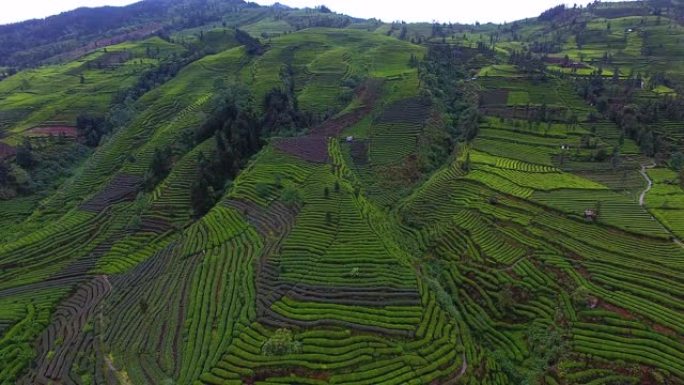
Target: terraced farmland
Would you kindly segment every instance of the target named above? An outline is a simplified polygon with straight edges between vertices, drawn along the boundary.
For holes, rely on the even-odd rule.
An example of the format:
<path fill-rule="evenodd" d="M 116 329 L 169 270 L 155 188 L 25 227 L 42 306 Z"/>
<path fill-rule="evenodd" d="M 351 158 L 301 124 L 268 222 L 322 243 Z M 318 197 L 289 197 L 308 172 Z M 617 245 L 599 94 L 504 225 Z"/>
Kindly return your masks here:
<path fill-rule="evenodd" d="M 682 91 L 681 6 L 675 2 L 606 2 L 582 8 L 555 8 L 536 18 L 505 25 L 406 24 L 356 19 L 320 8 L 303 10 L 243 3 L 190 0 L 163 24 L 147 25 L 158 34 L 135 37 L 135 22 L 89 42 L 56 41 L 79 54 L 60 54 L 32 68 L 0 69 L 0 384 L 325 385 L 684 384 L 684 223 Z M 13 60 L 49 49 L 41 46 L 13 54 Z M 152 16 L 136 11 L 136 22 Z"/>

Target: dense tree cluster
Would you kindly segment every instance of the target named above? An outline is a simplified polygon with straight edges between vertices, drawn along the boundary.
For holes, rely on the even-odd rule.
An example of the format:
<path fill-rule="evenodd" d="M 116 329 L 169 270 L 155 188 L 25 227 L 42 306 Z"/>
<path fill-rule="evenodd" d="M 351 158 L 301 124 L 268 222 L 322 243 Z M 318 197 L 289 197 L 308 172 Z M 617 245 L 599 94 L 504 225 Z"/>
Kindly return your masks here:
<path fill-rule="evenodd" d="M 509 63 L 515 65 L 522 71 L 531 75 L 539 75 L 544 73 L 546 67 L 542 59 L 535 55 L 533 55 L 531 51 L 522 52 L 518 51 L 513 51 L 509 58 Z"/>
<path fill-rule="evenodd" d="M 241 44 L 245 46 L 246 52 L 250 55 L 260 55 L 264 53 L 265 49 L 259 41 L 259 40 L 254 38 L 246 32 L 236 28 L 235 33 L 235 37 L 237 41 Z"/>
<path fill-rule="evenodd" d="M 162 148 L 157 148 L 154 153 L 150 167 L 145 177 L 145 186 L 146 190 L 151 191 L 164 179 L 168 176 L 172 168 L 172 150 L 169 146 Z"/>
<path fill-rule="evenodd" d="M 104 117 L 85 114 L 77 116 L 76 125 L 79 136 L 88 147 L 95 147 L 99 145 L 103 137 L 110 132 L 110 128 Z"/>
<path fill-rule="evenodd" d="M 427 55 L 419 67 L 421 80 L 424 87 L 429 90 L 433 98 L 444 106 L 444 109 L 451 118 L 450 127 L 453 140 L 473 140 L 478 133 L 480 115 L 478 109 L 478 100 L 477 93 L 470 89 L 468 79 L 469 74 L 466 68 L 470 60 L 477 60 L 478 55 L 483 55 L 482 51 L 441 44 L 430 46 Z M 483 54 L 492 55 L 488 50 Z"/>
<path fill-rule="evenodd" d="M 676 143 L 668 143 L 666 137 L 656 129 L 659 122 L 668 121 L 681 121 L 684 117 L 684 99 L 678 96 L 674 97 L 669 96 L 644 100 L 634 97 L 636 90 L 640 89 L 643 83 L 639 75 L 635 75 L 627 80 L 607 80 L 597 73 L 592 76 L 577 80 L 577 89 L 579 94 L 591 104 L 596 106 L 597 110 L 608 119 L 614 122 L 621 128 L 623 137 L 631 138 L 638 143 L 643 153 L 649 156 L 660 154 L 664 156 L 676 150 Z M 662 82 L 667 81 L 661 78 L 654 81 Z"/>
<path fill-rule="evenodd" d="M 195 137 L 197 144 L 214 136 L 216 145 L 215 150 L 211 156 L 207 157 L 204 153 L 200 153 L 198 161 L 199 174 L 191 189 L 191 199 L 196 216 L 202 215 L 210 209 L 225 188 L 226 181 L 233 179 L 249 158 L 261 149 L 262 143 L 260 121 L 253 108 L 249 95 L 245 89 L 235 88 L 221 93 L 215 98 L 215 110 L 197 131 Z"/>
<path fill-rule="evenodd" d="M 542 13 L 538 18 L 539 21 L 550 21 L 562 15 L 566 12 L 566 6 L 562 4 L 557 6 L 556 6 L 543 12 Z"/>
<path fill-rule="evenodd" d="M 294 27 L 295 30 L 299 30 L 307 28 L 321 27 L 326 28 L 344 28 L 350 25 L 353 20 L 352 18 L 344 15 L 340 15 L 330 12 L 326 12 L 324 9 L 319 8 L 315 9 L 311 9 L 310 13 L 305 15 L 294 13 L 290 13 L 285 15 L 281 15 L 282 19 Z"/>
<path fill-rule="evenodd" d="M 25 196 L 33 194 L 46 195 L 52 187 L 63 178 L 69 175 L 71 168 L 89 154 L 87 147 L 61 137 L 46 137 L 44 138 L 26 139 L 18 146 L 16 155 L 12 158 L 0 160 L 0 200 L 11 199 L 18 196 Z"/>
<path fill-rule="evenodd" d="M 263 139 L 274 134 L 292 131 L 299 127 L 306 127 L 312 120 L 299 111 L 294 94 L 294 86 L 286 71 L 283 75 L 283 87 L 273 89 L 265 96 L 261 114 L 257 114 L 254 102 L 248 90 L 236 85 L 232 85 L 218 93 L 215 99 L 213 112 L 195 132 L 195 143 L 198 144 L 213 137 L 216 145 L 210 156 L 200 152 L 198 163 L 198 177 L 191 189 L 191 199 L 195 214 L 199 216 L 205 214 L 215 203 L 225 190 L 229 182 L 234 179 L 249 159 L 261 149 L 264 143 Z"/>

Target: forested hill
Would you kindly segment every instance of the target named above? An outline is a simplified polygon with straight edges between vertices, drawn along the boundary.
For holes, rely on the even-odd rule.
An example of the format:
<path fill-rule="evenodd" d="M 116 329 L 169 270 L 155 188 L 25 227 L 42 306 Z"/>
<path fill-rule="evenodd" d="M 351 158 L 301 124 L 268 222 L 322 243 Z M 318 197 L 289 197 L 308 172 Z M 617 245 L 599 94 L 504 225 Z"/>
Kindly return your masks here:
<path fill-rule="evenodd" d="M 242 0 L 145 0 L 127 6 L 117 7 L 81 8 L 40 20 L 33 20 L 0 26 L 0 66 L 10 67 L 14 70 L 18 68 L 33 67 L 48 62 L 56 62 L 64 59 L 64 54 L 73 51 L 71 59 L 94 49 L 134 39 L 139 39 L 155 35 L 166 36 L 175 31 L 197 27 L 217 22 L 224 23 L 227 15 L 234 14 L 230 21 L 231 26 L 250 24 L 278 10 L 282 11 L 288 9 L 278 5 L 274 7 L 262 7 L 255 3 L 248 3 Z M 343 16 L 342 21 L 319 20 L 324 18 L 290 20 L 294 28 L 300 28 L 318 26 L 342 26 L 351 22 L 351 18 Z"/>
<path fill-rule="evenodd" d="M 584 7 L 559 6 L 515 23 L 474 25 L 394 22 L 355 19 L 327 8 L 295 9 L 278 4 L 268 7 L 232 0 L 148 0 L 126 7 L 77 10 L 42 20 L 0 27 L 0 384 L 131 385 L 329 385 L 684 384 L 684 8 L 681 1 L 596 2 Z"/>

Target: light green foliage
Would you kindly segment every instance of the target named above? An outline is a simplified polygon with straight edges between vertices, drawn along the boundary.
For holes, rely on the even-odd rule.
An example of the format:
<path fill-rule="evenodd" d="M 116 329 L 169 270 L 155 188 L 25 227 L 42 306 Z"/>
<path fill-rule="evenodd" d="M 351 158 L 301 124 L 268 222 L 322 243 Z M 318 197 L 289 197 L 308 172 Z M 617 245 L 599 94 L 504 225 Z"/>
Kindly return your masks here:
<path fill-rule="evenodd" d="M 632 70 L 647 74 L 662 72 L 675 83 L 681 78 L 681 28 L 667 14 L 643 16 L 627 3 L 601 2 L 578 18 L 541 22 L 533 18 L 503 27 L 360 22 L 318 9 L 292 10 L 241 6 L 205 24 L 172 33 L 172 44 L 157 37 L 116 45 L 65 63 L 25 70 L 0 82 L 0 127 L 16 145 L 33 125 L 70 122 L 81 111 L 103 114 L 113 93 L 132 85 L 143 71 L 176 54 L 201 51 L 174 76 L 127 105 L 125 122 L 43 200 L 32 197 L 0 201 L 0 384 L 30 383 L 32 370 L 52 365 L 78 384 L 115 380 L 124 384 L 366 384 L 595 384 L 680 383 L 684 377 L 683 300 L 684 249 L 670 238 L 684 236 L 682 175 L 661 166 L 644 171 L 653 182 L 642 206 L 638 200 L 648 185 L 640 172 L 648 163 L 637 144 L 577 95 L 573 75 L 581 77 L 604 66 L 604 78 L 617 68 L 623 81 Z M 209 191 L 214 205 L 202 217 L 194 216 L 191 192 L 207 159 L 235 160 L 231 151 L 219 152 L 221 136 L 194 136 L 227 92 L 246 96 L 237 107 L 249 106 L 267 115 L 263 97 L 274 88 L 291 86 L 297 99 L 298 113 L 317 119 L 334 118 L 318 127 L 296 127 L 297 137 L 264 137 L 263 147 L 218 189 Z M 511 53 L 538 42 L 553 45 L 553 56 L 589 64 L 579 71 L 550 65 L 543 77 L 508 63 Z M 427 86 L 430 76 L 420 64 L 430 48 L 444 44 L 458 60 L 448 71 L 453 90 Z M 147 190 L 115 184 L 123 177 L 142 179 L 155 160 L 155 150 L 168 148 L 169 171 Z M 235 39 L 235 26 L 262 40 L 264 53 L 251 55 Z M 79 316 L 67 317 L 53 309 L 78 287 L 93 290 L 66 306 Z M 667 140 L 680 138 L 682 122 L 660 121 L 657 128 Z M 634 91 L 637 99 L 671 96 L 671 86 Z M 465 143 L 455 132 L 467 117 L 475 135 Z M 51 347 L 71 345 L 74 354 L 63 358 Z M 491 105 L 478 105 L 482 95 L 501 98 Z M 41 335 L 49 339 L 47 350 L 35 349 Z M 343 28 L 308 27 L 344 21 Z M 84 204 L 102 197 L 103 209 Z M 309 162 L 307 155 L 325 152 L 321 160 Z M 647 33 L 624 33 L 639 24 Z M 123 58 L 127 59 L 109 68 L 106 60 Z M 601 64 L 606 51 L 614 62 Z"/>
<path fill-rule="evenodd" d="M 124 43 L 107 48 L 107 52 L 100 50 L 64 65 L 51 65 L 21 72 L 0 83 L 0 108 L 10 119 L 3 119 L 1 130 L 18 135 L 31 128 L 40 125 L 75 125 L 77 115 L 84 112 L 103 116 L 111 101 L 112 95 L 133 85 L 141 72 L 157 64 L 166 56 L 184 51 L 182 47 L 168 43 L 158 38 L 153 38 L 137 43 Z M 145 52 L 148 48 L 154 53 L 154 57 L 148 57 Z M 19 139 L 10 140 L 17 143 Z M 81 75 L 85 81 L 80 80 Z"/>
<path fill-rule="evenodd" d="M 263 353 L 270 356 L 274 356 L 296 354 L 302 352 L 301 343 L 293 340 L 293 336 L 291 331 L 287 329 L 278 329 L 273 336 L 272 336 L 266 341 L 262 347 Z"/>

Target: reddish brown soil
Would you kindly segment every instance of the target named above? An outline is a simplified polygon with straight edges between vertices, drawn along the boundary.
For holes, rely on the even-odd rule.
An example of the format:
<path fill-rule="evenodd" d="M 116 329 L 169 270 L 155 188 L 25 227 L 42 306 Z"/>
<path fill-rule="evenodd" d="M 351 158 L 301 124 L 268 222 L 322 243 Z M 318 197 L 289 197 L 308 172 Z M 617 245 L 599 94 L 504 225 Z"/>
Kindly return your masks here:
<path fill-rule="evenodd" d="M 314 128 L 310 131 L 310 136 L 335 137 L 339 136 L 344 129 L 360 121 L 368 114 L 372 111 L 379 96 L 382 82 L 378 80 L 368 80 L 356 90 L 356 97 L 362 102 L 360 107 L 347 114 L 329 119 L 321 125 Z"/>
<path fill-rule="evenodd" d="M 353 162 L 356 166 L 363 166 L 369 163 L 368 156 L 368 145 L 367 141 L 361 140 L 356 140 L 351 143 L 351 155 Z"/>
<path fill-rule="evenodd" d="M 579 69 L 586 68 L 590 68 L 589 66 L 584 63 L 580 62 L 574 62 L 570 61 L 566 62 L 567 61 L 563 58 L 557 58 L 547 57 L 543 60 L 548 63 L 555 64 L 559 65 L 564 68 L 575 68 Z"/>
<path fill-rule="evenodd" d="M 143 182 L 143 178 L 137 175 L 123 174 L 118 174 L 111 180 L 107 186 L 94 196 L 80 206 L 82 210 L 93 212 L 100 212 L 112 205 L 124 201 L 133 201 Z"/>
<path fill-rule="evenodd" d="M 630 319 L 631 320 L 635 319 L 634 315 L 626 309 L 601 301 L 600 306 L 605 309 L 616 313 L 619 314 L 626 319 Z"/>
<path fill-rule="evenodd" d="M 327 141 L 325 137 L 309 136 L 303 136 L 305 137 L 284 138 L 278 139 L 274 144 L 277 149 L 283 152 L 300 157 L 305 160 L 315 163 L 325 163 L 328 159 Z"/>
<path fill-rule="evenodd" d="M 40 136 L 57 136 L 62 135 L 69 138 L 76 138 L 78 135 L 77 129 L 75 127 L 67 126 L 46 126 L 44 127 L 36 127 L 29 130 L 29 134 Z"/>
<path fill-rule="evenodd" d="M 485 115 L 513 119 L 530 119 L 535 116 L 538 116 L 540 107 L 534 106 L 529 107 L 523 106 L 511 107 L 513 106 L 489 106 L 485 105 L 480 108 L 481 113 Z M 550 108 L 549 111 L 551 116 L 558 116 L 558 114 L 562 112 L 559 108 Z"/>
<path fill-rule="evenodd" d="M 285 377 L 291 374 L 295 374 L 299 377 L 325 381 L 329 380 L 330 376 L 329 372 L 311 370 L 306 368 L 298 367 L 290 367 L 292 368 L 278 369 L 268 368 L 258 369 L 254 375 L 249 377 L 243 377 L 242 380 L 244 384 L 254 384 L 258 381 L 263 381 L 273 377 Z"/>
<path fill-rule="evenodd" d="M 508 90 L 488 90 L 480 93 L 481 106 L 489 106 L 506 105 L 508 98 Z"/>
<path fill-rule="evenodd" d="M 661 383 L 655 379 L 652 374 L 653 370 L 652 368 L 642 365 L 640 367 L 641 380 L 640 384 L 643 385 L 657 385 Z"/>
<path fill-rule="evenodd" d="M 349 113 L 329 119 L 320 125 L 311 129 L 308 135 L 302 137 L 277 139 L 274 143 L 275 147 L 279 150 L 286 153 L 297 156 L 305 160 L 316 163 L 324 163 L 328 161 L 327 138 L 332 137 L 338 137 L 345 128 L 355 124 L 361 120 L 372 111 L 380 91 L 381 82 L 376 80 L 371 80 L 366 82 L 357 89 L 356 94 L 361 103 L 360 107 Z"/>
<path fill-rule="evenodd" d="M 652 327 L 654 331 L 671 336 L 676 337 L 678 337 L 678 333 L 664 326 L 658 324 L 652 323 L 651 326 Z"/>
<path fill-rule="evenodd" d="M 389 186 L 396 186 L 397 188 L 404 185 L 416 183 L 420 178 L 422 176 L 416 155 L 410 155 L 404 159 L 404 160 L 401 164 L 390 166 L 384 166 L 378 167 L 380 175 L 385 175 L 385 183 Z"/>
<path fill-rule="evenodd" d="M 16 149 L 13 147 L 4 143 L 0 142 L 0 160 L 10 157 L 16 154 Z"/>
<path fill-rule="evenodd" d="M 424 125 L 427 120 L 431 117 L 431 108 L 430 101 L 426 99 L 418 97 L 406 99 L 394 103 L 386 107 L 376 121 L 379 124 L 405 124 Z"/>

